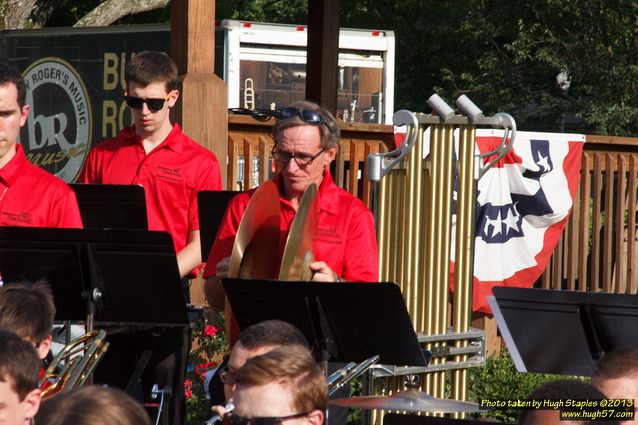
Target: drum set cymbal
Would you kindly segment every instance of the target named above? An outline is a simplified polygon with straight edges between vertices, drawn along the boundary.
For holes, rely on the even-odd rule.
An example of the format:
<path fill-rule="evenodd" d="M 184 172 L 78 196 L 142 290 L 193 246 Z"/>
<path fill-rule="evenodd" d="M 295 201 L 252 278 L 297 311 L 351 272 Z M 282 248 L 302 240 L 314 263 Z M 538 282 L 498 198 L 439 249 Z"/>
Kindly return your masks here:
<path fill-rule="evenodd" d="M 422 391 L 409 390 L 395 393 L 389 396 L 362 396 L 339 399 L 330 401 L 331 405 L 346 407 L 352 407 L 370 410 L 402 411 L 411 412 L 446 413 L 469 412 L 480 411 L 478 404 L 469 402 L 435 398 Z"/>

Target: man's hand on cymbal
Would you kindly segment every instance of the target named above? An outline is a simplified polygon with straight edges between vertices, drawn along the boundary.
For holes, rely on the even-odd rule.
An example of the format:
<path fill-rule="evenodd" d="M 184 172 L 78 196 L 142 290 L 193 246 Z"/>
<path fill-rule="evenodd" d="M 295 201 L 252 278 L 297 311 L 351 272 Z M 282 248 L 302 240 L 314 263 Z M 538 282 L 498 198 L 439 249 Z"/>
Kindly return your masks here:
<path fill-rule="evenodd" d="M 311 280 L 319 282 L 341 282 L 340 278 L 325 262 L 321 261 L 314 261 L 309 266 L 313 274 Z"/>

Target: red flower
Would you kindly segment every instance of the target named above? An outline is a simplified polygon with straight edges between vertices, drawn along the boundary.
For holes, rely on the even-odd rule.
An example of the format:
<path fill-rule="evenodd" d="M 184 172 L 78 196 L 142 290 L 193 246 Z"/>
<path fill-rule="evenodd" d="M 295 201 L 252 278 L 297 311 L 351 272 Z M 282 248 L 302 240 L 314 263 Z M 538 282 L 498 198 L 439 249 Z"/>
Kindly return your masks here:
<path fill-rule="evenodd" d="M 200 363 L 196 365 L 195 366 L 194 370 L 201 380 L 204 381 L 206 372 L 212 368 L 216 366 L 214 362 L 206 362 L 204 363 Z"/>
<path fill-rule="evenodd" d="M 193 382 L 189 379 L 184 380 L 185 395 L 187 398 L 191 398 L 193 396 L 192 387 Z"/>
<path fill-rule="evenodd" d="M 213 337 L 218 331 L 218 330 L 215 326 L 211 325 L 207 325 L 204 330 L 204 334 L 207 336 Z"/>

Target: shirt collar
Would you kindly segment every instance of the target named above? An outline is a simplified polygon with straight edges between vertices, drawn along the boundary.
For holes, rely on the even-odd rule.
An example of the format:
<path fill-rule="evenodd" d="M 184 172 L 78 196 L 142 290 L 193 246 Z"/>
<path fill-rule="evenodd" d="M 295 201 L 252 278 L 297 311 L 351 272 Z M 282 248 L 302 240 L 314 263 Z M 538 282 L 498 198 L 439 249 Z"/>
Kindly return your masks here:
<path fill-rule="evenodd" d="M 178 123 L 174 123 L 171 131 L 168 135 L 164 141 L 157 146 L 154 150 L 163 148 L 167 148 L 172 150 L 178 153 L 182 153 L 183 145 L 182 130 Z M 142 146 L 142 141 L 140 137 L 135 133 L 135 126 L 133 125 L 128 128 L 123 130 L 129 132 L 128 136 L 133 138 L 133 139 L 137 145 Z"/>
<path fill-rule="evenodd" d="M 20 176 L 20 171 L 22 167 L 27 161 L 22 146 L 17 142 L 15 146 L 16 151 L 15 155 L 0 171 L 0 179 L 9 187 L 13 185 L 17 180 Z"/>

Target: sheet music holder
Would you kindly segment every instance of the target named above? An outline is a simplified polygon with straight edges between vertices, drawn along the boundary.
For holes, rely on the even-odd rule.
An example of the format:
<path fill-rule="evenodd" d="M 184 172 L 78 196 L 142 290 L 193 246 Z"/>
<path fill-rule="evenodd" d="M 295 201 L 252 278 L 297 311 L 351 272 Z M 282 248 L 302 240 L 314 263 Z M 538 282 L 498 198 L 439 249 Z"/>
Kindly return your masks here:
<path fill-rule="evenodd" d="M 632 295 L 553 290 L 495 287 L 490 302 L 496 320 L 517 369 L 522 372 L 536 372 L 588 376 L 592 374 L 594 364 L 607 351 L 638 348 L 638 340 L 635 335 L 638 321 L 638 297 Z"/>
<path fill-rule="evenodd" d="M 67 229 L 0 227 L 0 274 L 5 284 L 13 281 L 46 279 L 52 288 L 56 309 L 56 321 L 85 322 L 91 312 L 86 298 L 98 289 L 102 294 L 95 303 L 94 322 L 102 325 L 189 326 L 172 239 L 168 233 L 143 231 L 91 229 Z"/>
<path fill-rule="evenodd" d="M 198 194 L 198 215 L 200 226 L 200 238 L 202 258 L 206 262 L 211 249 L 228 204 L 232 198 L 242 192 L 238 191 L 200 191 Z"/>
<path fill-rule="evenodd" d="M 98 228 L 144 230 L 148 229 L 146 203 L 144 189 L 141 185 L 86 184 L 77 184 L 69 184 L 75 193 L 83 222 L 85 228 Z"/>
<path fill-rule="evenodd" d="M 380 354 L 380 363 L 398 366 L 428 366 L 410 320 L 400 288 L 395 283 L 378 283 L 290 282 L 266 280 L 226 279 L 222 281 L 234 314 L 241 329 L 265 320 L 278 319 L 296 325 L 318 352 L 328 350 L 332 362 L 360 362 L 376 354 Z"/>

